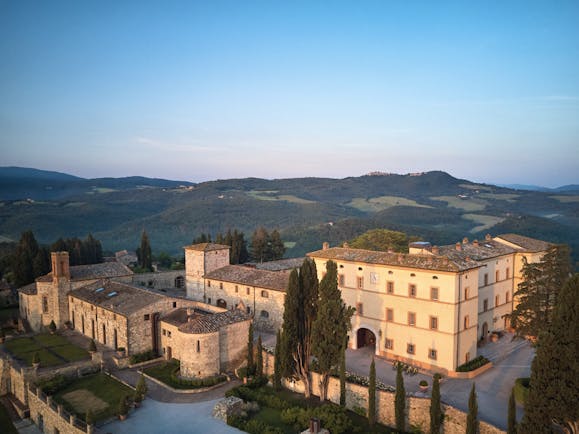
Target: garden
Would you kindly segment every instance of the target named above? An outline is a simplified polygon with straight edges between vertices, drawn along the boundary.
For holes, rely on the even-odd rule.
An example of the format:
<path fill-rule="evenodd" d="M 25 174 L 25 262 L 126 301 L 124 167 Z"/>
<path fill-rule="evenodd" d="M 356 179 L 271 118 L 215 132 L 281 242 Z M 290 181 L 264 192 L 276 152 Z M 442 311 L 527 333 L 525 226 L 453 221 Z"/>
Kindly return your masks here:
<path fill-rule="evenodd" d="M 180 364 L 178 360 L 172 359 L 171 361 L 163 362 L 145 369 L 142 371 L 147 375 L 154 378 L 175 389 L 191 389 L 209 387 L 226 381 L 227 377 L 224 375 L 220 375 L 203 378 L 193 379 L 184 379 L 179 376 L 180 368 Z"/>
<path fill-rule="evenodd" d="M 89 358 L 89 353 L 84 349 L 72 344 L 65 338 L 61 336 L 53 334 L 42 334 L 34 336 L 17 338 L 6 341 L 4 344 L 5 349 L 15 358 L 29 366 L 38 361 L 41 367 L 49 367 L 87 359 Z"/>

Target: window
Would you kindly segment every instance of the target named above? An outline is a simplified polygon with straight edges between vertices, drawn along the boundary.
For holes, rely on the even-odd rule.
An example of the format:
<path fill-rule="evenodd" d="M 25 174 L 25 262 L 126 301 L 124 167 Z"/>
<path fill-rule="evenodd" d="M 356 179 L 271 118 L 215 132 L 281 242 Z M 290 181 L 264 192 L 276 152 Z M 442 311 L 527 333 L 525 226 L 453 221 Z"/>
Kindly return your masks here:
<path fill-rule="evenodd" d="M 207 287 L 211 287 L 211 282 L 209 279 L 207 282 Z"/>
<path fill-rule="evenodd" d="M 356 313 L 359 315 L 363 315 L 363 303 L 358 302 L 356 305 Z"/>
<path fill-rule="evenodd" d="M 506 277 L 504 278 L 509 279 L 510 277 L 510 270 L 508 266 L 506 269 Z"/>
<path fill-rule="evenodd" d="M 410 354 L 415 354 L 415 345 L 410 343 L 408 343 L 407 346 L 407 353 Z"/>
<path fill-rule="evenodd" d="M 263 310 L 262 310 L 260 314 L 261 317 L 264 318 L 269 318 L 269 313 L 267 311 Z"/>
<path fill-rule="evenodd" d="M 370 274 L 370 283 L 374 285 L 378 284 L 379 282 L 379 277 L 378 273 L 372 272 Z"/>
<path fill-rule="evenodd" d="M 185 285 L 185 280 L 183 276 L 179 276 L 175 278 L 175 282 L 174 283 L 176 288 L 183 288 Z"/>
<path fill-rule="evenodd" d="M 386 290 L 388 294 L 393 294 L 394 292 L 394 282 L 392 281 L 388 281 L 386 285 Z"/>
<path fill-rule="evenodd" d="M 431 287 L 431 299 L 434 300 L 438 300 L 439 298 L 439 288 L 435 287 Z"/>
<path fill-rule="evenodd" d="M 413 312 L 408 312 L 408 325 L 413 326 L 417 325 L 416 324 L 416 314 Z"/>
<path fill-rule="evenodd" d="M 500 296 L 498 295 L 496 295 L 495 298 L 495 307 L 499 306 L 500 302 L 499 304 L 500 300 Z"/>
<path fill-rule="evenodd" d="M 430 329 L 437 330 L 438 328 L 438 318 L 433 316 L 431 316 L 430 319 Z"/>
<path fill-rule="evenodd" d="M 394 322 L 393 315 L 393 309 L 389 308 L 387 308 L 386 311 L 386 321 L 392 322 L 393 320 Z"/>
<path fill-rule="evenodd" d="M 208 304 L 211 304 L 211 297 L 209 297 L 208 300 Z"/>
<path fill-rule="evenodd" d="M 162 329 L 162 335 L 165 336 L 166 336 L 166 329 Z"/>
<path fill-rule="evenodd" d="M 357 277 L 357 288 L 359 289 L 363 289 L 364 283 L 364 278 L 362 277 Z"/>
<path fill-rule="evenodd" d="M 200 342 L 201 341 L 197 340 L 196 349 L 199 354 L 200 351 Z"/>
<path fill-rule="evenodd" d="M 464 322 L 463 320 L 464 325 L 464 329 L 468 329 L 469 327 L 469 317 L 467 314 L 464 318 Z"/>
<path fill-rule="evenodd" d="M 465 287 L 464 291 L 465 299 L 466 300 L 470 299 L 469 298 L 469 294 L 470 295 L 469 293 L 470 291 L 469 292 L 469 287 Z"/>
<path fill-rule="evenodd" d="M 235 293 L 238 293 L 239 291 L 238 285 L 235 285 Z"/>
<path fill-rule="evenodd" d="M 102 330 L 103 344 L 106 345 L 107 343 L 106 332 L 106 328 L 105 324 L 102 324 Z"/>
<path fill-rule="evenodd" d="M 417 289 L 415 284 L 409 284 L 409 297 L 416 297 Z"/>
<path fill-rule="evenodd" d="M 172 333 L 170 332 L 172 331 L 167 330 L 167 337 L 171 338 Z"/>
<path fill-rule="evenodd" d="M 506 301 L 507 303 L 510 301 L 509 297 L 510 299 L 510 295 L 508 291 L 506 293 Z"/>
<path fill-rule="evenodd" d="M 144 316 L 144 320 L 146 321 L 150 320 L 150 314 L 145 314 Z"/>
<path fill-rule="evenodd" d="M 488 284 L 488 273 L 485 273 L 484 276 L 484 286 L 487 286 Z"/>
<path fill-rule="evenodd" d="M 249 287 L 246 287 L 246 294 L 249 295 L 250 295 L 250 291 L 251 291 Z"/>
<path fill-rule="evenodd" d="M 269 296 L 267 291 L 263 290 L 261 292 L 261 297 L 266 298 L 270 297 Z"/>
<path fill-rule="evenodd" d="M 177 302 L 172 302 L 172 307 L 175 308 L 177 307 Z"/>
<path fill-rule="evenodd" d="M 345 275 L 343 274 L 339 274 L 338 278 L 338 282 L 339 286 L 345 286 Z"/>
<path fill-rule="evenodd" d="M 429 353 L 428 357 L 431 359 L 436 360 L 437 358 L 437 350 L 433 349 L 429 349 Z"/>
<path fill-rule="evenodd" d="M 246 307 L 246 310 L 247 314 L 251 314 L 251 309 L 248 305 L 248 307 Z"/>
<path fill-rule="evenodd" d="M 393 348 L 393 339 L 390 339 L 386 338 L 385 341 L 385 349 L 392 350 Z"/>
<path fill-rule="evenodd" d="M 484 299 L 483 304 L 483 310 L 485 313 L 488 309 L 488 299 Z"/>
<path fill-rule="evenodd" d="M 222 291 L 223 287 L 223 283 L 221 281 L 219 284 L 219 287 Z"/>
<path fill-rule="evenodd" d="M 46 296 L 43 296 L 42 299 L 42 307 L 43 313 L 48 313 L 48 301 Z"/>
<path fill-rule="evenodd" d="M 496 270 L 495 276 L 495 280 L 497 283 L 500 279 L 500 271 L 498 270 Z"/>
<path fill-rule="evenodd" d="M 465 355 L 465 363 L 467 363 L 470 359 L 470 352 L 466 352 Z"/>

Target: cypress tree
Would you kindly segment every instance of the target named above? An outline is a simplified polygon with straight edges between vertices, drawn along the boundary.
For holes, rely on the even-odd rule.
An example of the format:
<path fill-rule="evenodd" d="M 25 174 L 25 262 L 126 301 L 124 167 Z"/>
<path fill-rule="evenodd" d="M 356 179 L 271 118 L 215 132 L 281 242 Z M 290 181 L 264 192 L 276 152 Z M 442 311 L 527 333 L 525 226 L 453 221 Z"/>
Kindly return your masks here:
<path fill-rule="evenodd" d="M 146 270 L 152 270 L 152 255 L 151 248 L 149 240 L 147 233 L 143 230 L 142 234 L 141 239 L 140 247 L 137 249 L 138 263 L 140 267 Z"/>
<path fill-rule="evenodd" d="M 337 264 L 329 260 L 326 265 L 326 273 L 321 282 L 319 288 L 318 310 L 316 319 L 313 324 L 312 333 L 312 351 L 318 362 L 321 377 L 320 382 L 320 399 L 324 402 L 327 398 L 327 389 L 331 370 L 337 367 L 343 350 L 343 345 L 350 327 L 350 320 L 354 310 L 343 302 L 337 282 Z"/>
<path fill-rule="evenodd" d="M 376 420 L 376 377 L 375 362 L 373 357 L 370 367 L 369 381 L 368 394 L 368 422 L 370 427 L 374 427 Z"/>
<path fill-rule="evenodd" d="M 567 281 L 560 292 L 558 302 L 553 314 L 553 321 L 548 331 L 542 332 L 539 336 L 536 354 L 531 366 L 531 373 L 528 397 L 525 406 L 525 412 L 519 427 L 520 432 L 530 432 L 545 433 L 553 431 L 552 422 L 571 432 L 578 430 L 579 412 L 579 363 L 577 363 L 577 353 L 579 346 L 579 273 L 575 275 Z"/>
<path fill-rule="evenodd" d="M 249 328 L 248 332 L 247 355 L 247 376 L 253 375 L 255 371 L 253 343 L 253 322 L 251 322 Z"/>
<path fill-rule="evenodd" d="M 256 369 L 256 376 L 260 377 L 263 376 L 263 356 L 262 352 L 263 350 L 261 334 L 258 338 L 257 346 L 256 363 L 255 361 Z"/>
<path fill-rule="evenodd" d="M 435 374 L 433 380 L 432 392 L 431 396 L 430 415 L 430 434 L 438 434 L 442 426 L 443 418 L 441 407 L 440 392 L 439 375 Z"/>
<path fill-rule="evenodd" d="M 279 329 L 277 332 L 275 352 L 274 367 L 273 385 L 275 390 L 281 390 L 282 384 L 281 385 L 282 373 L 282 367 L 281 363 L 282 355 L 281 351 L 282 347 L 281 340 L 281 332 Z"/>
<path fill-rule="evenodd" d="M 271 256 L 270 256 L 269 260 L 278 260 L 282 259 L 285 253 L 286 249 L 284 244 L 278 231 L 277 230 L 273 230 L 269 238 L 270 252 Z"/>
<path fill-rule="evenodd" d="M 406 396 L 403 377 L 402 372 L 402 365 L 398 363 L 397 370 L 396 382 L 395 405 L 395 413 L 396 429 L 399 431 L 405 431 L 405 418 Z"/>
<path fill-rule="evenodd" d="M 475 383 L 473 382 L 469 398 L 468 407 L 467 423 L 466 430 L 466 434 L 478 434 L 478 407 L 475 388 Z"/>
<path fill-rule="evenodd" d="M 15 254 L 13 267 L 14 271 L 15 283 L 18 287 L 26 285 L 33 282 L 36 276 L 34 273 L 34 260 L 39 251 L 39 247 L 32 231 L 26 231 L 22 233 Z"/>
<path fill-rule="evenodd" d="M 252 237 L 251 246 L 251 255 L 253 260 L 260 263 L 268 260 L 269 256 L 268 249 L 269 235 L 264 227 L 260 227 L 255 230 Z"/>
<path fill-rule="evenodd" d="M 509 400 L 508 407 L 508 419 L 507 434 L 517 434 L 516 411 L 516 405 L 515 401 L 514 388 L 512 388 Z"/>
<path fill-rule="evenodd" d="M 340 374 L 339 372 L 340 378 L 340 406 L 345 407 L 346 405 L 346 359 L 345 354 L 346 346 L 344 343 L 342 350 L 340 358 Z"/>

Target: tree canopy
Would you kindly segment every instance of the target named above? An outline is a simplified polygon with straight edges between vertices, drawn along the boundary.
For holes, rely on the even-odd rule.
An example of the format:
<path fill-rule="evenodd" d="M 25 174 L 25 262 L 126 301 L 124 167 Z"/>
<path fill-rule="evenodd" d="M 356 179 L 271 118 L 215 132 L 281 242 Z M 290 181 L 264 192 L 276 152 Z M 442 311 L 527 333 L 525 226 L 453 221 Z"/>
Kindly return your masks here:
<path fill-rule="evenodd" d="M 150 244 L 148 236 L 145 230 L 143 230 L 141 237 L 140 247 L 136 251 L 138 259 L 138 263 L 139 267 L 143 269 L 152 271 L 152 253 Z"/>
<path fill-rule="evenodd" d="M 277 230 L 273 230 L 270 234 L 264 227 L 260 227 L 254 231 L 251 243 L 251 256 L 253 261 L 260 262 L 264 262 L 282 259 L 286 249 L 279 233 Z"/>
<path fill-rule="evenodd" d="M 408 237 L 405 233 L 386 229 L 373 229 L 364 233 L 350 241 L 349 244 L 351 247 L 370 250 L 381 251 L 385 251 L 392 250 L 396 252 L 407 253 L 409 242 L 418 241 L 419 237 Z"/>

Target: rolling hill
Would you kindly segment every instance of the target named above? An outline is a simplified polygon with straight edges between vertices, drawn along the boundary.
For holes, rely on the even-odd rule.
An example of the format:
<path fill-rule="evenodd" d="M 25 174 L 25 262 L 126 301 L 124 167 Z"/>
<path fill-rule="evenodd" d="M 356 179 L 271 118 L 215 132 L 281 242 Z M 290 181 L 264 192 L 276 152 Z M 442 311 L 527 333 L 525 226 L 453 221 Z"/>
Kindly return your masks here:
<path fill-rule="evenodd" d="M 482 237 L 486 233 L 513 232 L 571 245 L 575 252 L 579 251 L 579 193 L 554 191 L 545 192 L 516 190 L 462 180 L 440 171 L 406 175 L 386 174 L 339 179 L 319 178 L 301 178 L 268 180 L 255 178 L 220 180 L 197 184 L 139 177 L 121 178 L 83 179 L 53 172 L 0 168 L 0 238 L 16 240 L 24 229 L 32 229 L 40 242 L 49 243 L 62 236 L 85 236 L 90 232 L 102 241 L 105 249 L 118 250 L 137 246 L 141 230 L 147 229 L 154 250 L 177 253 L 199 233 L 217 233 L 232 228 L 241 229 L 249 237 L 257 225 L 279 229 L 289 248 L 287 256 L 297 256 L 319 247 L 324 240 L 336 244 L 352 238 L 370 228 L 383 227 L 404 231 L 438 244 L 455 242 L 465 236 L 473 238 Z"/>

